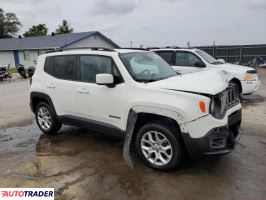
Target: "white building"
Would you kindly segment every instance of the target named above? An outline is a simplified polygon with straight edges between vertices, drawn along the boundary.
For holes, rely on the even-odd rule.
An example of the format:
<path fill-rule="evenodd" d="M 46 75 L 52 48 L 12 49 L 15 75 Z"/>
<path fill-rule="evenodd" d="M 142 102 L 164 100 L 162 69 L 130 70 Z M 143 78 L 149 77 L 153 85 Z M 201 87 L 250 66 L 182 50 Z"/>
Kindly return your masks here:
<path fill-rule="evenodd" d="M 26 67 L 32 66 L 34 62 L 40 54 L 42 54 L 49 50 L 57 48 L 62 48 L 85 47 L 97 47 L 114 48 L 118 48 L 119 46 L 113 42 L 113 41 L 97 31 L 91 32 L 71 33 L 54 35 L 29 37 L 12 38 L 4 39 L 0 39 L 0 66 L 9 64 L 13 67 L 19 64 L 23 64 Z"/>

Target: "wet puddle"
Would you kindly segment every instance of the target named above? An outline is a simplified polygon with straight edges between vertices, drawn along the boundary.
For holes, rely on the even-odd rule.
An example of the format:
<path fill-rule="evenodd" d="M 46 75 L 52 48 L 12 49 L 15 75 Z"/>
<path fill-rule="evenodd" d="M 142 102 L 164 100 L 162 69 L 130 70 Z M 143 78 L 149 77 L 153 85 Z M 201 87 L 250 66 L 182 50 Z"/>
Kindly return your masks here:
<path fill-rule="evenodd" d="M 256 199 L 265 195 L 266 190 L 260 187 L 253 188 L 252 184 L 258 186 L 266 181 L 265 175 L 266 171 L 265 166 L 265 149 L 266 139 L 258 137 L 244 136 L 235 152 L 227 156 L 212 158 L 207 158 L 194 162 L 186 161 L 178 170 L 168 173 L 158 172 L 149 168 L 142 163 L 133 150 L 134 169 L 130 170 L 124 163 L 122 155 L 123 141 L 118 138 L 105 134 L 92 132 L 88 130 L 65 125 L 58 135 L 52 135 L 42 134 L 37 125 L 34 123 L 30 125 L 0 131 L 0 186 L 11 187 L 54 187 L 58 198 L 63 199 L 108 199 L 115 197 L 117 199 L 174 199 L 178 197 L 186 199 L 216 199 L 221 197 L 225 198 L 234 196 L 240 199 L 248 196 Z"/>

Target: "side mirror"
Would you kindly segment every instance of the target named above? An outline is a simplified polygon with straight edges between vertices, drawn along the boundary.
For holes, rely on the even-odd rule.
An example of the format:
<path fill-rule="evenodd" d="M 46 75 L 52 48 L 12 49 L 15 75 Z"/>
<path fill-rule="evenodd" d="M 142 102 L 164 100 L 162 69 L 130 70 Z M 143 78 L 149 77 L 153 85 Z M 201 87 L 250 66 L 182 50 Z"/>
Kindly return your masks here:
<path fill-rule="evenodd" d="M 114 78 L 112 74 L 107 74 L 108 73 L 104 74 L 97 74 L 96 77 L 96 83 L 99 85 L 113 86 L 114 84 Z"/>
<path fill-rule="evenodd" d="M 225 64 L 225 60 L 223 59 L 217 59 L 218 62 L 222 64 Z"/>
<path fill-rule="evenodd" d="M 203 61 L 198 61 L 194 63 L 194 66 L 199 67 L 203 67 L 201 68 L 206 67 L 205 63 Z"/>

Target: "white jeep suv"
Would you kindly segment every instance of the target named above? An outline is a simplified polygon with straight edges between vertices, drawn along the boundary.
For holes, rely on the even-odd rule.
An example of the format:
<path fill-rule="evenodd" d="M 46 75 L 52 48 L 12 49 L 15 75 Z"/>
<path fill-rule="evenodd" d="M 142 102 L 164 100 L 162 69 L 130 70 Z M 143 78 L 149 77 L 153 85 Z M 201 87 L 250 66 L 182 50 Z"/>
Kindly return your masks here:
<path fill-rule="evenodd" d="M 222 62 L 221 60 L 217 60 L 210 55 L 203 51 L 198 49 L 192 49 L 167 48 L 163 49 L 153 49 L 152 51 L 156 52 L 159 55 L 172 66 L 177 72 L 182 74 L 187 73 L 200 71 L 211 70 L 222 70 L 227 73 L 227 79 L 233 84 L 237 87 L 239 93 L 245 94 L 249 94 L 253 93 L 258 90 L 259 86 L 260 86 L 261 82 L 258 77 L 256 70 L 254 68 L 243 66 L 226 63 Z"/>
<path fill-rule="evenodd" d="M 207 71 L 200 76 L 193 74 L 178 75 L 162 58 L 153 52 L 133 49 L 117 49 L 113 50 L 102 48 L 92 48 L 90 49 L 59 50 L 39 56 L 36 70 L 32 79 L 30 91 L 30 106 L 36 117 L 36 121 L 40 129 L 46 134 L 55 134 L 61 127 L 62 123 L 86 128 L 106 133 L 117 135 L 125 139 L 123 154 L 128 165 L 132 164 L 129 152 L 131 141 L 134 141 L 138 153 L 145 163 L 158 170 L 169 170 L 178 166 L 181 162 L 183 156 L 187 155 L 193 158 L 203 155 L 213 155 L 229 153 L 234 149 L 241 135 L 239 129 L 241 121 L 241 105 L 235 88 L 228 85 L 223 73 L 216 71 Z"/>

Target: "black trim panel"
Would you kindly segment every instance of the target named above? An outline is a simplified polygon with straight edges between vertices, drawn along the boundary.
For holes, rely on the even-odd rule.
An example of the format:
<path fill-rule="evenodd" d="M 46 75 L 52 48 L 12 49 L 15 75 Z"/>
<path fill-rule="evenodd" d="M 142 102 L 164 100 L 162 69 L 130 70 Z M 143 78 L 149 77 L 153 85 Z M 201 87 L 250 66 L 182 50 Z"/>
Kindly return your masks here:
<path fill-rule="evenodd" d="M 113 135 L 118 137 L 123 138 L 125 137 L 125 131 L 122 130 L 114 126 L 107 123 L 97 121 L 84 118 L 70 115 L 60 115 L 62 116 L 58 116 L 59 121 L 63 123 L 64 124 L 76 126 L 84 128 L 86 128 L 93 131 L 100 132 Z"/>
<path fill-rule="evenodd" d="M 112 115 L 109 115 L 110 118 L 121 119 L 121 117 Z"/>
<path fill-rule="evenodd" d="M 180 90 L 172 89 L 162 88 L 162 89 L 175 91 L 188 93 L 200 95 L 205 96 L 210 98 L 214 95 L 204 93 L 196 92 L 188 91 L 184 90 Z"/>

